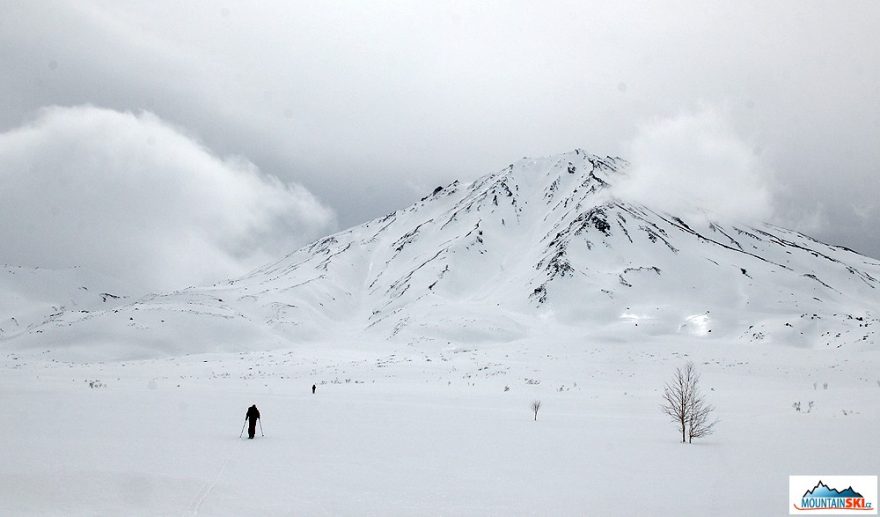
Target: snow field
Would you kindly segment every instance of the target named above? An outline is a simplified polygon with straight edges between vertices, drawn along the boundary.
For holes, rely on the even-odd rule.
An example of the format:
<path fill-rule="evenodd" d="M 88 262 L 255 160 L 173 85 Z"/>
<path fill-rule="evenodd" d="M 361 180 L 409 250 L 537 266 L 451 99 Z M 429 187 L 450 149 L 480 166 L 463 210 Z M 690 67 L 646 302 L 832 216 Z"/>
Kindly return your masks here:
<path fill-rule="evenodd" d="M 265 515 L 775 515 L 787 514 L 788 475 L 813 473 L 876 474 L 880 469 L 875 443 L 880 426 L 880 380 L 877 352 L 851 353 L 708 343 L 698 341 L 592 344 L 568 335 L 552 339 L 470 345 L 432 341 L 402 345 L 385 342 L 299 347 L 268 352 L 207 354 L 139 361 L 83 364 L 52 361 L 49 354 L 5 354 L 0 360 L 0 400 L 8 417 L 0 432 L 0 515 L 240 515 L 255 511 Z M 676 429 L 659 410 L 662 386 L 685 360 L 693 360 L 703 378 L 702 386 L 720 421 L 715 434 L 692 445 L 679 444 Z M 254 402 L 261 409 L 266 437 L 239 440 L 245 409 Z M 529 405 L 535 398 L 544 402 L 535 423 Z M 800 400 L 802 413 L 791 407 Z"/>

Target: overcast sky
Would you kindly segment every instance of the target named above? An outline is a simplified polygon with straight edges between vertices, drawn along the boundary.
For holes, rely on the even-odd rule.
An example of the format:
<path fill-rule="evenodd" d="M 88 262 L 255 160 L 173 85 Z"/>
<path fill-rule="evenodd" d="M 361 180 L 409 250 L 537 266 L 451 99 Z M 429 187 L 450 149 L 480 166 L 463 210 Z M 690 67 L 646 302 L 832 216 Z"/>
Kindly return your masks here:
<path fill-rule="evenodd" d="M 496 171 L 519 157 L 554 154 L 580 147 L 596 154 L 621 156 L 633 161 L 634 173 L 627 194 L 674 210 L 685 203 L 705 204 L 732 218 L 762 218 L 879 258 L 880 138 L 880 3 L 876 1 L 675 2 L 457 1 L 246 2 L 236 1 L 0 0 L 0 226 L 0 261 L 58 266 L 68 261 L 98 268 L 155 270 L 156 256 L 173 273 L 150 284 L 166 287 L 186 277 L 198 281 L 245 270 L 322 235 L 404 207 L 439 185 Z M 118 249 L 108 257 L 94 250 Z"/>

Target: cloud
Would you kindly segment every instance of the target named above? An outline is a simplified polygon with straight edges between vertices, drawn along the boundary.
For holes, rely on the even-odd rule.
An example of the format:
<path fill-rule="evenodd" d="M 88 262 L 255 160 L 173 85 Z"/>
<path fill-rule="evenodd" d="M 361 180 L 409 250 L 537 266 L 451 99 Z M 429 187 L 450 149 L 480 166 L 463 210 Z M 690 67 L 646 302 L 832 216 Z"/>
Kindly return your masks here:
<path fill-rule="evenodd" d="M 720 0 L 672 2 L 578 2 L 555 0 L 528 5 L 503 0 L 436 2 L 347 2 L 328 7 L 324 2 L 263 1 L 257 6 L 207 0 L 127 2 L 53 2 L 50 17 L 43 2 L 5 1 L 0 31 L 0 131 L 19 126 L 21 119 L 43 106 L 93 104 L 122 111 L 146 109 L 167 121 L 196 131 L 203 143 L 219 155 L 244 155 L 263 172 L 301 184 L 334 209 L 343 227 L 402 208 L 426 193 L 421 187 L 474 179 L 522 156 L 543 156 L 580 147 L 597 154 L 633 158 L 624 143 L 633 141 L 638 123 L 694 106 L 695 99 L 726 106 L 723 117 L 761 149 L 760 161 L 775 172 L 774 209 L 786 226 L 813 228 L 817 202 L 824 202 L 827 222 L 818 238 L 880 256 L 880 233 L 871 230 L 878 210 L 880 147 L 875 144 L 880 127 L 880 50 L 875 36 L 880 2 L 850 2 L 844 10 L 829 2 L 724 2 Z"/>
<path fill-rule="evenodd" d="M 87 106 L 43 108 L 31 122 L 0 135 L 0 242 L 0 262 L 47 267 L 81 266 L 116 276 L 143 290 L 173 289 L 238 275 L 289 252 L 335 228 L 335 214 L 303 187 L 265 174 L 243 157 L 219 158 L 180 128 L 173 127 L 149 112 L 123 112 Z"/>
<path fill-rule="evenodd" d="M 772 179 L 769 172 L 749 145 L 737 135 L 728 122 L 724 111 L 718 107 L 704 106 L 693 112 L 684 112 L 672 117 L 654 120 L 640 126 L 637 135 L 629 144 L 627 157 L 633 162 L 627 178 L 614 187 L 614 196 L 686 217 L 695 217 L 705 214 L 714 219 L 741 221 L 765 221 L 773 217 Z"/>

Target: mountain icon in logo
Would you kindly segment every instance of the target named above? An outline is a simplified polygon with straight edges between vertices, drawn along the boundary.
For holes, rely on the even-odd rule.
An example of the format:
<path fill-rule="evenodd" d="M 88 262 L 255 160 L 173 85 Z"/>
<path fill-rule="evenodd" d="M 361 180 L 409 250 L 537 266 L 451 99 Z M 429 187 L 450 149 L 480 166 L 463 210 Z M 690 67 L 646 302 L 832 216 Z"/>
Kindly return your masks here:
<path fill-rule="evenodd" d="M 847 498 L 845 497 L 862 498 L 863 496 L 854 490 L 851 486 L 842 491 L 828 487 L 820 480 L 814 488 L 805 492 L 802 498 L 814 497 L 818 498 L 827 497 L 831 497 L 835 498 L 840 497 Z"/>
<path fill-rule="evenodd" d="M 804 512 L 812 516 L 816 515 L 833 514 L 843 515 L 853 513 L 865 515 L 877 515 L 877 476 L 847 475 L 835 475 L 805 476 L 791 476 L 789 485 L 790 505 L 789 514 L 798 515 Z M 858 493 L 853 487 L 858 487 Z M 843 489 L 835 487 L 847 487 Z"/>

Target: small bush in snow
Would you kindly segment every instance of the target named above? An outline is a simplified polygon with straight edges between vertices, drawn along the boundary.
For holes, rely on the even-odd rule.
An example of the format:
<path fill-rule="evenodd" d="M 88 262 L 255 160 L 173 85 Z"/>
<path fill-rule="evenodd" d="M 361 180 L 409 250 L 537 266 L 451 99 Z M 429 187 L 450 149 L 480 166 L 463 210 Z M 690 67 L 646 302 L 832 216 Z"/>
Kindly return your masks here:
<path fill-rule="evenodd" d="M 542 404 L 540 400 L 534 400 L 531 405 L 531 408 L 534 413 L 534 419 L 536 422 L 537 418 L 538 412 L 541 407 Z"/>

